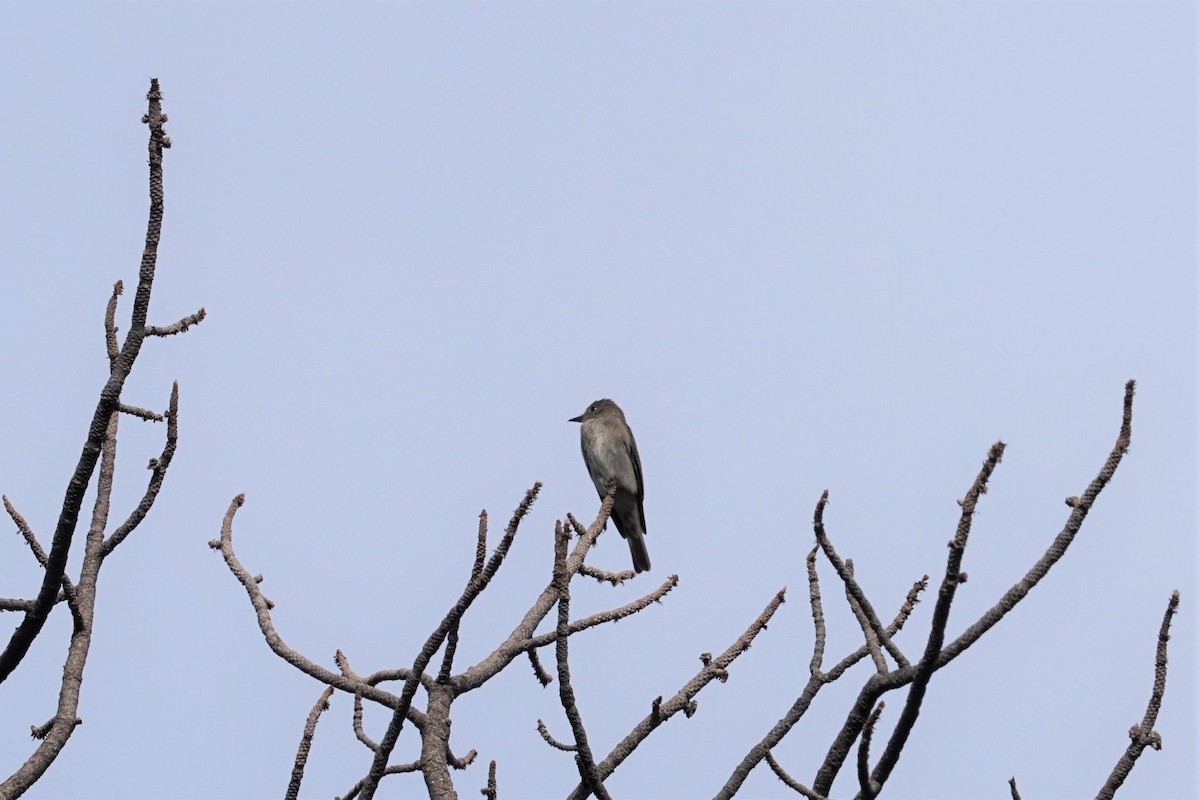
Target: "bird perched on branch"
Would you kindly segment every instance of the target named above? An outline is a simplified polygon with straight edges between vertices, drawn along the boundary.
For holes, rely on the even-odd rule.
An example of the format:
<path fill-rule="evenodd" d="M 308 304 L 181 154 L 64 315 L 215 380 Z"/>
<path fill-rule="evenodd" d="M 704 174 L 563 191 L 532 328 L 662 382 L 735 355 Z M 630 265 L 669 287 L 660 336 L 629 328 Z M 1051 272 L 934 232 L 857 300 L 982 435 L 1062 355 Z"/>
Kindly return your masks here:
<path fill-rule="evenodd" d="M 644 487 L 641 464 L 635 440 L 622 411 L 613 400 L 605 398 L 593 402 L 583 414 L 568 421 L 581 423 L 581 447 L 586 466 L 600 497 L 605 499 L 611 485 L 616 484 L 616 492 L 610 517 L 620 534 L 629 544 L 635 572 L 640 573 L 649 570 L 651 566 L 644 540 L 646 529 L 643 505 Z"/>

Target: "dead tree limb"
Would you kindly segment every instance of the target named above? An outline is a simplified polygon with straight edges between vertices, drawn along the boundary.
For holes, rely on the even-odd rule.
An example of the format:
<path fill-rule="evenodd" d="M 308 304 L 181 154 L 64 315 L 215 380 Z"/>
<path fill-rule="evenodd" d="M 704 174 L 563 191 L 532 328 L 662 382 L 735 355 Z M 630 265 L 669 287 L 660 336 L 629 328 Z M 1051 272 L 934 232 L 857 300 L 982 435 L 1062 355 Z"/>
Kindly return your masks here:
<path fill-rule="evenodd" d="M 163 126 L 167 119 L 161 108 L 161 91 L 157 80 L 153 78 L 147 96 L 148 110 L 142 121 L 149 126 L 149 215 L 129 331 L 119 347 L 115 317 L 123 283 L 116 282 L 104 313 L 105 348 L 110 371 L 92 416 L 82 453 L 67 486 L 48 552 L 44 550 L 29 526 L 6 497 L 5 507 L 44 572 L 36 597 L 3 605 L 24 615 L 0 654 L 0 683 L 7 679 L 21 663 L 57 603 L 65 600 L 74 619 L 55 713 L 47 723 L 31 727 L 34 738 L 40 742 L 34 751 L 0 787 L 0 799 L 20 796 L 45 774 L 81 721 L 77 715 L 84 672 L 94 632 L 94 619 L 98 576 L 105 559 L 139 526 L 155 503 L 178 442 L 179 385 L 173 387 L 167 412 L 161 414 L 122 402 L 121 394 L 147 335 L 152 335 L 147 320 L 163 219 L 163 150 L 171 146 Z M 145 495 L 122 525 L 106 538 L 116 460 L 118 422 L 122 413 L 148 420 L 167 420 L 167 437 L 162 454 L 150 463 L 152 474 Z M 91 518 L 84 540 L 79 579 L 73 582 L 66 570 L 86 491 L 96 475 L 96 494 Z M 201 309 L 193 323 L 204 317 Z"/>

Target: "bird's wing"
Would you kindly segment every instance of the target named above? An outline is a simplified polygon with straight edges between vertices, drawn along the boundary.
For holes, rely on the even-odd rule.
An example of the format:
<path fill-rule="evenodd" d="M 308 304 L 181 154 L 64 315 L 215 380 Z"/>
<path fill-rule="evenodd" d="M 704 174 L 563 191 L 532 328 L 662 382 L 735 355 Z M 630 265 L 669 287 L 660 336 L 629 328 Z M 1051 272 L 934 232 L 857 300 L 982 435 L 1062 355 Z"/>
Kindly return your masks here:
<path fill-rule="evenodd" d="M 642 468 L 636 442 L 630 430 L 630 439 L 629 452 L 631 459 L 637 484 L 637 504 L 642 532 L 645 533 L 646 527 L 643 502 L 644 498 L 644 482 Z"/>

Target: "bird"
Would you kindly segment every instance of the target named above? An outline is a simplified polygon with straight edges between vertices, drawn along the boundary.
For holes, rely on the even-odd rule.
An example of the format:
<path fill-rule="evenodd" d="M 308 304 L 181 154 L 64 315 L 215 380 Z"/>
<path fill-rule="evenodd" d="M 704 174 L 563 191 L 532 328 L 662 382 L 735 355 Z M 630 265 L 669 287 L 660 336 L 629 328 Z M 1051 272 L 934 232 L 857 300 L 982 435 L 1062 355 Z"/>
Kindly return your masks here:
<path fill-rule="evenodd" d="M 644 485 L 641 462 L 634 437 L 619 406 L 610 399 L 604 398 L 591 403 L 583 414 L 568 421 L 581 423 L 581 447 L 586 467 L 600 497 L 606 498 L 611 484 L 616 484 L 616 492 L 610 517 L 622 537 L 628 542 L 635 574 L 650 570 L 651 566 L 644 539 L 646 527 L 643 503 L 644 497 Z"/>

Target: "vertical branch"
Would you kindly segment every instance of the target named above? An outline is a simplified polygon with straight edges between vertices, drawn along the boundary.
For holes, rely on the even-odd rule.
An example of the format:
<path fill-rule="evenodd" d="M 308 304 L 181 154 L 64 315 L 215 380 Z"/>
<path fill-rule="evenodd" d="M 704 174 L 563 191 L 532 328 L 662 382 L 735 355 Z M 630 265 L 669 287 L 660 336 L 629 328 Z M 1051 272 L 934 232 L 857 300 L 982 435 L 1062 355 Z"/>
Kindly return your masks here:
<path fill-rule="evenodd" d="M 966 578 L 960 569 L 979 498 L 987 491 L 988 481 L 1001 460 L 1006 445 L 1000 440 L 991 447 L 980 471 L 961 503 L 962 510 L 955 537 L 950 544 L 946 568 L 932 616 L 930 631 L 924 653 L 918 665 L 896 727 L 871 777 L 880 785 L 885 783 L 898 760 L 919 715 L 922 702 L 930 680 L 937 667 L 938 658 L 943 644 L 951 606 L 958 587 Z"/>
<path fill-rule="evenodd" d="M 477 535 L 477 544 L 474 561 L 468 582 L 468 588 L 473 581 L 477 580 L 483 569 L 486 556 L 487 522 L 487 513 L 484 509 L 480 514 Z M 445 684 L 449 682 L 458 643 L 459 621 L 455 621 L 447 636 L 446 646 L 441 667 L 437 679 L 438 684 Z"/>
<path fill-rule="evenodd" d="M 505 558 L 521 521 L 528 512 L 540 491 L 542 484 L 538 481 L 528 492 L 514 513 L 502 539 L 482 572 L 470 582 L 458 601 L 427 641 L 415 661 L 410 675 L 403 688 L 398 707 L 394 711 L 392 719 L 375 755 L 370 770 L 364 779 L 361 796 L 365 800 L 372 800 L 380 780 L 383 776 L 391 753 L 395 746 L 424 670 L 447 636 L 451 628 L 455 626 L 481 592 L 485 589 Z"/>
<path fill-rule="evenodd" d="M 113 409 L 109 415 L 102 446 L 102 457 L 92 518 L 85 541 L 85 549 L 79 582 L 76 589 L 78 613 L 77 622 L 72 634 L 64 667 L 56 714 L 47 727 L 43 728 L 41 742 L 34 752 L 17 771 L 0 785 L 0 798 L 19 797 L 39 780 L 65 746 L 74 729 L 81 721 L 77 716 L 82 680 L 92 636 L 97 579 L 102 560 L 103 531 L 108 517 L 115 463 L 115 450 L 119 413 Z"/>
<path fill-rule="evenodd" d="M 569 616 L 570 598 L 569 587 L 572 575 L 566 567 L 569 533 L 560 522 L 556 524 L 555 537 L 554 575 L 558 596 L 556 654 L 560 701 L 570 724 L 575 742 L 575 759 L 582 783 L 588 794 L 594 794 L 600 800 L 611 800 L 600 778 L 583 723 L 576 704 L 574 692 L 570 682 L 569 655 Z"/>
<path fill-rule="evenodd" d="M 861 734 L 857 759 L 857 775 L 860 787 L 860 797 L 864 800 L 874 800 L 878 793 L 878 786 L 872 784 L 869 773 L 869 758 L 870 742 L 876 725 L 885 705 L 881 700 L 875 708 L 864 725 Z"/>
<path fill-rule="evenodd" d="M 1159 751 L 1162 746 L 1161 736 L 1153 729 L 1165 690 L 1167 671 L 1167 649 L 1170 625 L 1179 605 L 1180 595 L 1178 591 L 1173 591 L 1159 629 L 1156 651 L 1155 675 L 1150 699 L 1141 723 L 1132 727 L 1129 731 L 1130 743 L 1097 796 L 1097 800 L 1111 800 L 1132 770 L 1136 761 L 1147 746 Z"/>
<path fill-rule="evenodd" d="M 297 800 L 303 776 L 316 726 L 323 711 L 329 709 L 329 701 L 333 692 L 333 687 L 329 686 L 322 693 L 308 716 L 294 762 L 291 778 L 285 794 L 285 800 Z"/>
<path fill-rule="evenodd" d="M 143 342 L 163 217 L 163 191 L 162 150 L 171 144 L 162 127 L 167 119 L 161 108 L 161 94 L 157 79 L 153 79 L 147 97 L 149 111 L 142 119 L 150 126 L 149 151 L 150 159 L 150 209 L 145 243 L 129 333 L 117 358 L 113 361 L 109 378 L 102 390 L 90 424 L 81 456 L 69 481 L 51 544 L 41 586 L 33 604 L 15 630 L 0 656 L 0 682 L 6 679 L 21 662 L 44 625 L 54 604 L 65 570 L 83 499 L 100 456 L 111 414 L 117 407 L 124 383 L 131 371 Z"/>

